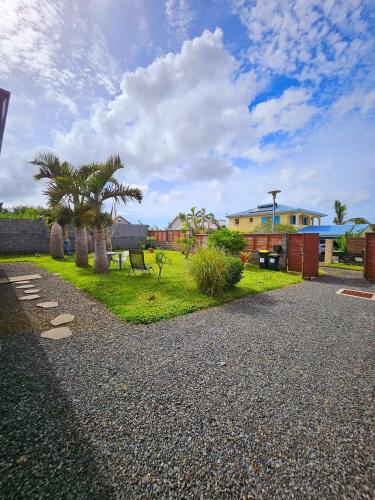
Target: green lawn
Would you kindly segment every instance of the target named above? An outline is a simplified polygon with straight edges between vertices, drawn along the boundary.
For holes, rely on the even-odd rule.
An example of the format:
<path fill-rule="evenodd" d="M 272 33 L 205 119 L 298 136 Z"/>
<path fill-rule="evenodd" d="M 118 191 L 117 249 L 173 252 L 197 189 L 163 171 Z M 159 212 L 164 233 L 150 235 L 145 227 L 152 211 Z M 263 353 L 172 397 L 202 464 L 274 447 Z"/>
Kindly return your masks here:
<path fill-rule="evenodd" d="M 325 267 L 336 268 L 342 269 L 359 271 L 363 271 L 364 269 L 363 265 L 355 265 L 340 263 L 331 263 L 329 264 L 321 264 Z"/>
<path fill-rule="evenodd" d="M 187 270 L 187 262 L 180 252 L 168 251 L 168 256 L 173 263 L 165 265 L 161 282 L 157 282 L 157 270 L 155 264 L 155 254 L 145 252 L 146 262 L 154 266 L 156 273 L 146 274 L 128 275 L 126 270 L 119 271 L 113 267 L 107 274 L 101 276 L 93 273 L 91 265 L 85 268 L 77 268 L 73 261 L 56 261 L 45 255 L 39 257 L 31 256 L 26 257 L 0 256 L 0 262 L 32 262 L 48 271 L 60 273 L 61 277 L 73 284 L 104 304 L 121 319 L 134 323 L 149 323 L 224 303 L 247 295 L 274 289 L 301 282 L 301 276 L 259 269 L 253 266 L 248 266 L 241 281 L 237 287 L 214 298 L 205 296 L 198 292 L 194 283 Z"/>

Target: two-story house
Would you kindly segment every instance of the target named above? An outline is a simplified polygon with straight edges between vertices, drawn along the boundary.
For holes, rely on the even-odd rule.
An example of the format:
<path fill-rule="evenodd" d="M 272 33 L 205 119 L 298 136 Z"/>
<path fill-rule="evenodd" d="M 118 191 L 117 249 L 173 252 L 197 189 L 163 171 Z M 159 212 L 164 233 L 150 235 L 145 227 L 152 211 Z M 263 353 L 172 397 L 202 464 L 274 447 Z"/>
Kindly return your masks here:
<path fill-rule="evenodd" d="M 232 229 L 244 232 L 252 231 L 258 226 L 268 222 L 272 222 L 273 205 L 272 204 L 267 204 L 259 205 L 255 208 L 228 215 L 227 216 L 229 220 L 229 228 Z M 308 209 L 297 207 L 293 207 L 276 203 L 275 208 L 275 223 L 287 224 L 295 226 L 299 228 L 312 225 L 320 225 L 322 217 L 326 217 L 326 214 Z"/>

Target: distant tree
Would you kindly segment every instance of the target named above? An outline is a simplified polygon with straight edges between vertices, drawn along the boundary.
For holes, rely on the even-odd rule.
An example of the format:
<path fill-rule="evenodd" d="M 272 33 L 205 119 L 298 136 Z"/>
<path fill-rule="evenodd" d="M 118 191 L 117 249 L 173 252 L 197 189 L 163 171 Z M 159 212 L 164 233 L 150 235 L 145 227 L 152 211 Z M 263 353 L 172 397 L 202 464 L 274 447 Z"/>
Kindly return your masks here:
<path fill-rule="evenodd" d="M 299 229 L 296 226 L 288 224 L 284 224 L 276 223 L 275 226 L 275 232 L 280 234 L 284 234 L 296 232 Z M 270 221 L 266 221 L 268 222 L 257 225 L 251 232 L 250 230 L 251 233 L 260 234 L 265 234 L 272 233 L 272 222 Z"/>
<path fill-rule="evenodd" d="M 346 205 L 341 203 L 339 200 L 335 200 L 334 204 L 335 216 L 333 220 L 333 223 L 339 225 L 344 224 L 345 222 L 347 211 L 347 207 Z"/>

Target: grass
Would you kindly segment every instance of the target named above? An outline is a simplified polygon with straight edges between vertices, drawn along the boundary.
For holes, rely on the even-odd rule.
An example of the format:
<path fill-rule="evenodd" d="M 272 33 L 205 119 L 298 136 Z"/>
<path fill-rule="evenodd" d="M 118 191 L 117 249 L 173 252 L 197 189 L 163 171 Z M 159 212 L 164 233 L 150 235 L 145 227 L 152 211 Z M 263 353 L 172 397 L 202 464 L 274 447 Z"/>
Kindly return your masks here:
<path fill-rule="evenodd" d="M 84 268 L 77 268 L 72 260 L 57 261 L 46 255 L 38 256 L 0 256 L 0 262 L 31 262 L 51 272 L 59 272 L 62 278 L 76 286 L 104 304 L 121 319 L 134 323 L 150 323 L 160 320 L 170 318 L 201 309 L 222 304 L 245 296 L 270 290 L 301 282 L 301 277 L 287 273 L 261 270 L 254 266 L 247 266 L 243 278 L 237 287 L 216 297 L 207 297 L 198 292 L 194 283 L 187 270 L 188 263 L 180 252 L 168 251 L 168 256 L 173 263 L 164 266 L 161 282 L 157 283 L 157 270 L 155 264 L 155 254 L 145 252 L 145 261 L 154 266 L 155 273 L 147 274 L 128 275 L 126 270 L 120 271 L 114 268 L 102 276 L 93 273 L 91 258 L 90 265 Z"/>
<path fill-rule="evenodd" d="M 364 269 L 363 265 L 356 265 L 340 263 L 331 263 L 329 264 L 323 264 L 324 267 L 337 268 L 342 269 L 359 271 L 363 271 Z"/>

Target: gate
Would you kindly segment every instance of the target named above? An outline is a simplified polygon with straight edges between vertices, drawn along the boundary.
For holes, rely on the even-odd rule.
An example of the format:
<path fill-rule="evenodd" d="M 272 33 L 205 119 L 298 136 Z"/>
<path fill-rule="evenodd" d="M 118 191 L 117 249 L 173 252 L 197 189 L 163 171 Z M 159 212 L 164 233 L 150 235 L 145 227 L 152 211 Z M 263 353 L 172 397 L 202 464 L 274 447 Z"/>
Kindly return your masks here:
<path fill-rule="evenodd" d="M 317 233 L 297 234 L 293 233 L 288 235 L 288 271 L 301 272 L 303 278 L 308 278 L 317 277 L 319 273 L 319 234 Z"/>
<path fill-rule="evenodd" d="M 364 272 L 364 277 L 367 281 L 371 281 L 375 282 L 375 233 L 365 233 L 365 249 Z"/>

